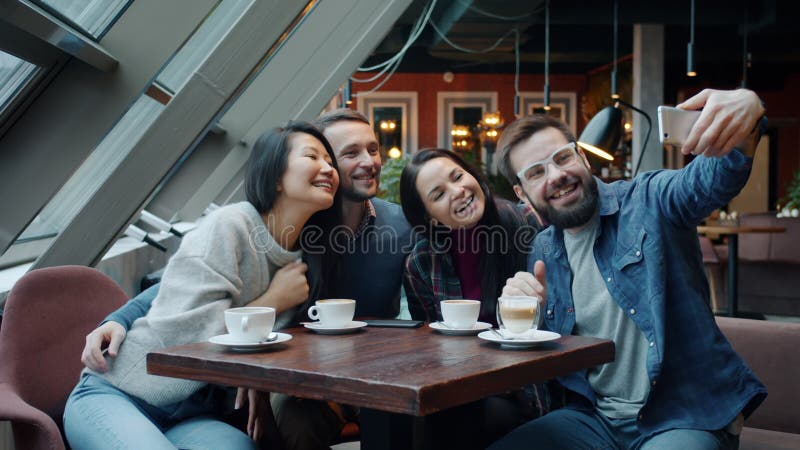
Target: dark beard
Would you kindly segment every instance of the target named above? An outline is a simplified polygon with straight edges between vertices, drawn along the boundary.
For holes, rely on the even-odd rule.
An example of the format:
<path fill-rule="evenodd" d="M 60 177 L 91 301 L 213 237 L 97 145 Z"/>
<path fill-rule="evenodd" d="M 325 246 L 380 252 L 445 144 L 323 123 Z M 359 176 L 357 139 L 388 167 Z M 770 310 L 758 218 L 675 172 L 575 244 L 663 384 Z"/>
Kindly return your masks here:
<path fill-rule="evenodd" d="M 534 204 L 529 197 L 529 202 L 534 205 L 537 212 L 542 216 L 543 220 L 559 229 L 568 229 L 584 225 L 592 218 L 597 208 L 598 198 L 598 190 L 596 180 L 591 176 L 587 184 L 581 183 L 584 188 L 584 197 L 576 204 L 571 206 L 565 210 L 557 210 L 547 202 L 544 206 Z"/>

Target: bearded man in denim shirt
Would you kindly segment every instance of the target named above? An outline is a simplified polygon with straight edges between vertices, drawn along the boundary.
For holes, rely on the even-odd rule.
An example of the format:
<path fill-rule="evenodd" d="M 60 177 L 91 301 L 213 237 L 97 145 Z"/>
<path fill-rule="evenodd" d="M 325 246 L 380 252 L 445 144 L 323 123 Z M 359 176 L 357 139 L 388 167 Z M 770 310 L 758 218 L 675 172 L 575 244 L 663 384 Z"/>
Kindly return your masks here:
<path fill-rule="evenodd" d="M 607 184 L 591 176 L 587 159 L 564 123 L 545 116 L 524 117 L 508 126 L 498 144 L 503 160 L 501 167 L 519 197 L 551 225 L 536 237 L 529 260 L 529 270 L 508 280 L 503 295 L 536 295 L 543 299 L 544 327 L 555 332 L 612 339 L 616 346 L 616 362 L 557 378 L 567 393 L 567 406 L 523 425 L 493 445 L 491 449 L 533 448 L 736 449 L 742 422 L 764 399 L 767 391 L 722 335 L 708 306 L 709 294 L 695 227 L 714 210 L 728 203 L 742 189 L 748 178 L 756 145 L 765 124 L 763 106 L 753 91 L 704 91 L 682 104 L 678 108 L 703 110 L 681 152 L 699 155 L 683 169 L 651 171 L 631 180 Z"/>

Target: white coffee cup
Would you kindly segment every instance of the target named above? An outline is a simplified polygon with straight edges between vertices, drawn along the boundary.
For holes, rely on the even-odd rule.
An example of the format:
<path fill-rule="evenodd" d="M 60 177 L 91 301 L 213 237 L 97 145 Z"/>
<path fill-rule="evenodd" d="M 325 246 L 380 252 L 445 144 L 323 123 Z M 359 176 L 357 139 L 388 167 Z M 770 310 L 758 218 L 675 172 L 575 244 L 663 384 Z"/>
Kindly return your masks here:
<path fill-rule="evenodd" d="M 531 296 L 503 296 L 498 299 L 497 312 L 498 323 L 501 328 L 513 335 L 523 334 L 532 329 L 537 329 L 540 315 L 539 309 L 539 298 Z"/>
<path fill-rule="evenodd" d="M 355 311 L 356 302 L 352 299 L 323 299 L 315 302 L 315 305 L 310 307 L 308 311 L 308 316 L 313 320 L 318 320 L 320 324 L 325 327 L 342 327 L 348 325 L 353 319 Z"/>
<path fill-rule="evenodd" d="M 239 307 L 225 310 L 224 314 L 226 327 L 230 335 L 234 340 L 242 342 L 258 342 L 268 338 L 275 324 L 276 312 L 275 308 L 269 307 Z"/>
<path fill-rule="evenodd" d="M 444 324 L 445 326 L 458 329 L 472 329 L 477 322 L 480 312 L 481 302 L 476 300 L 456 299 L 444 300 L 440 302 L 440 307 Z"/>

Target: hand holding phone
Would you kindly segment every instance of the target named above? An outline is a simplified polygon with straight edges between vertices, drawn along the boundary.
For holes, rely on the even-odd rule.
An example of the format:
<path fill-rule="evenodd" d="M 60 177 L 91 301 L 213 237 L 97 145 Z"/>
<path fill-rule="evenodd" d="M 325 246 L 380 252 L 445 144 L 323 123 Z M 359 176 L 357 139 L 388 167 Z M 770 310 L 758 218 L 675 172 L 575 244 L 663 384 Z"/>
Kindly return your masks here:
<path fill-rule="evenodd" d="M 753 156 L 757 147 L 758 137 L 758 124 L 763 116 L 765 111 L 760 99 L 753 91 L 742 89 L 724 91 L 709 89 L 705 89 L 698 94 L 685 101 L 678 106 L 686 110 L 702 110 L 687 139 L 682 141 L 681 154 L 702 154 L 707 157 L 721 157 L 727 154 L 735 147 L 748 156 Z"/>
<path fill-rule="evenodd" d="M 662 144 L 666 144 L 673 145 L 680 148 L 687 140 L 691 131 L 693 126 L 700 116 L 701 111 L 697 110 L 686 110 L 673 107 L 663 106 L 658 106 L 658 113 L 659 135 Z"/>

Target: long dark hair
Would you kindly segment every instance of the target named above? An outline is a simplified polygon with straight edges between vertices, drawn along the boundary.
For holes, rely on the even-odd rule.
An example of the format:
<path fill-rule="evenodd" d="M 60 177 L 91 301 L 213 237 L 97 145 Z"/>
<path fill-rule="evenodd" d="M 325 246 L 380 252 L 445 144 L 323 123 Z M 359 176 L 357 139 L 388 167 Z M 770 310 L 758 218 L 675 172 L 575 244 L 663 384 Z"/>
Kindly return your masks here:
<path fill-rule="evenodd" d="M 278 196 L 278 185 L 287 168 L 290 149 L 288 141 L 290 136 L 295 133 L 304 133 L 312 136 L 320 141 L 331 158 L 333 168 L 338 171 L 335 155 L 330 144 L 321 132 L 307 121 L 290 121 L 285 126 L 272 129 L 261 135 L 254 145 L 247 163 L 244 182 L 246 198 L 256 209 L 259 213 L 265 213 L 272 209 Z M 304 226 L 299 239 L 299 243 L 303 249 L 303 260 L 308 266 L 307 277 L 310 290 L 309 297 L 303 307 L 299 308 L 294 321 L 301 320 L 310 303 L 322 296 L 326 296 L 333 291 L 333 286 L 338 278 L 339 258 L 330 248 L 330 233 L 338 226 L 342 224 L 340 191 L 337 189 L 332 207 L 316 212 Z"/>
<path fill-rule="evenodd" d="M 448 250 L 441 243 L 442 238 L 449 235 L 442 227 L 433 225 L 420 195 L 416 187 L 416 181 L 420 170 L 428 161 L 438 158 L 448 158 L 477 180 L 485 198 L 484 213 L 476 226 L 487 229 L 486 239 L 479 240 L 482 246 L 480 255 L 481 289 L 481 316 L 494 317 L 498 298 L 507 279 L 511 277 L 518 271 L 525 270 L 526 264 L 526 250 L 532 235 L 521 246 L 514 237 L 519 228 L 526 225 L 524 218 L 516 211 L 511 203 L 505 200 L 495 200 L 484 176 L 457 154 L 449 150 L 433 148 L 421 150 L 414 155 L 401 174 L 400 185 L 401 205 L 406 218 L 412 227 L 429 239 L 432 252 L 443 252 Z M 501 231 L 496 234 L 493 230 Z"/>

